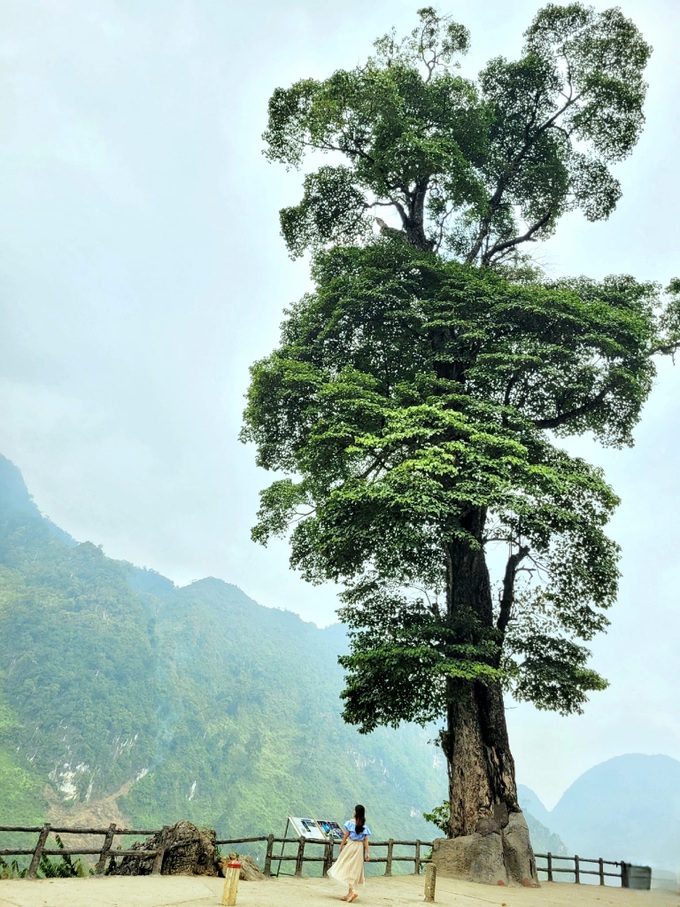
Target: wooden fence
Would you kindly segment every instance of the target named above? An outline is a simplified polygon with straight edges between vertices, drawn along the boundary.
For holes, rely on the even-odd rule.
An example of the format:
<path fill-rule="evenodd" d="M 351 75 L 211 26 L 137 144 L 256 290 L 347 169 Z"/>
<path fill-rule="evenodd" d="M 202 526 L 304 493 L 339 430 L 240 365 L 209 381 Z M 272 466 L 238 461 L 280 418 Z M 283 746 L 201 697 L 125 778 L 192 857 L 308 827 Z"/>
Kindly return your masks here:
<path fill-rule="evenodd" d="M 0 832 L 29 833 L 38 833 L 38 839 L 34 847 L 29 849 L 0 849 L 0 857 L 11 856 L 31 856 L 27 877 L 32 879 L 36 878 L 41 859 L 45 856 L 99 856 L 94 868 L 95 874 L 100 875 L 105 872 L 107 861 L 111 858 L 126 856 L 153 856 L 153 873 L 160 873 L 165 849 L 162 845 L 156 849 L 147 851 L 143 850 L 115 849 L 113 845 L 115 836 L 150 836 L 158 833 L 158 830 L 148 830 L 120 829 L 113 823 L 107 828 L 65 827 L 52 826 L 48 823 L 42 826 L 33 827 L 17 826 L 0 826 Z M 57 834 L 77 835 L 81 837 L 96 836 L 103 836 L 104 840 L 101 846 L 90 848 L 80 846 L 52 848 L 47 847 L 50 833 Z"/>
<path fill-rule="evenodd" d="M 165 850 L 163 833 L 158 848 L 146 850 L 114 847 L 116 837 L 148 837 L 167 830 L 130 829 L 118 828 L 114 823 L 106 828 L 72 827 L 56 827 L 47 824 L 35 827 L 15 826 L 0 826 L 0 833 L 15 833 L 38 834 L 35 847 L 19 849 L 0 849 L 0 857 L 13 856 L 31 856 L 26 877 L 36 879 L 42 856 L 97 856 L 93 873 L 100 875 L 105 873 L 110 859 L 127 856 L 153 858 L 152 873 L 161 874 Z M 232 849 L 237 845 L 257 843 L 265 844 L 264 875 L 279 875 L 281 863 L 294 862 L 293 874 L 300 877 L 305 863 L 321 864 L 324 877 L 334 860 L 334 841 L 303 838 L 289 838 L 270 835 L 244 838 L 218 839 L 215 844 Z M 392 875 L 393 865 L 398 862 L 412 862 L 416 875 L 428 860 L 423 854 L 423 848 L 431 848 L 431 842 L 390 840 L 371 842 L 372 851 L 371 862 L 375 864 L 385 864 L 385 875 Z M 80 837 L 103 837 L 104 841 L 95 847 L 75 846 L 49 847 L 49 835 L 76 835 Z M 284 853 L 287 844 L 295 844 L 295 854 Z M 400 846 L 413 850 L 411 854 L 395 852 Z M 376 856 L 375 849 L 385 849 L 384 856 Z M 274 872 L 273 864 L 278 864 Z"/>
<path fill-rule="evenodd" d="M 619 884 L 623 886 L 624 870 L 624 863 L 603 860 L 602 858 L 584 858 L 577 856 L 557 856 L 549 852 L 545 854 L 535 854 L 537 872 L 545 874 L 547 882 L 560 881 L 559 874 L 567 874 L 574 876 L 573 881 L 577 884 L 581 884 L 583 876 L 596 876 L 601 886 L 605 886 L 607 878 L 617 879 Z M 609 867 L 616 867 L 616 871 L 609 871 Z M 539 860 L 545 861 L 539 865 Z M 562 881 L 572 881 L 570 878 Z"/>
<path fill-rule="evenodd" d="M 37 841 L 34 847 L 21 849 L 0 849 L 0 857 L 13 856 L 31 856 L 26 877 L 36 879 L 42 856 L 97 856 L 93 872 L 97 875 L 105 874 L 109 860 L 123 856 L 148 857 L 153 859 L 152 872 L 160 875 L 165 852 L 164 835 L 160 834 L 160 843 L 157 848 L 146 850 L 114 847 L 115 838 L 152 836 L 167 829 L 125 829 L 112 824 L 106 828 L 56 827 L 46 824 L 37 827 L 15 826 L 0 826 L 0 833 L 38 834 Z M 331 840 L 316 840 L 303 837 L 291 838 L 270 835 L 244 838 L 217 839 L 216 844 L 231 850 L 242 844 L 265 844 L 263 872 L 266 876 L 279 875 L 282 863 L 294 863 L 292 875 L 301 876 L 304 864 L 320 864 L 324 877 L 333 862 L 335 842 Z M 562 856 L 536 853 L 537 872 L 543 874 L 548 882 L 558 881 L 561 874 L 571 875 L 575 883 L 580 884 L 585 876 L 596 876 L 600 885 L 606 885 L 606 879 L 616 879 L 619 885 L 625 885 L 625 864 L 596 858 L 590 859 L 577 856 Z M 391 840 L 371 842 L 371 864 L 385 864 L 384 875 L 391 876 L 395 862 L 413 863 L 413 873 L 419 874 L 423 865 L 429 862 L 429 854 L 424 853 L 423 848 L 429 851 L 433 842 Z M 82 838 L 102 837 L 103 841 L 96 847 L 75 846 L 49 847 L 49 834 L 78 836 Z M 294 853 L 285 853 L 286 845 L 294 845 Z"/>
<path fill-rule="evenodd" d="M 272 835 L 252 840 L 267 841 L 264 866 L 265 875 L 279 875 L 282 862 L 295 862 L 293 875 L 300 876 L 304 862 L 322 863 L 322 874 L 325 876 L 334 859 L 334 847 L 337 842 L 330 840 L 323 841 L 301 837 L 297 838 L 278 838 Z M 371 864 L 385 864 L 384 875 L 391 876 L 395 862 L 404 862 L 413 864 L 413 874 L 419 874 L 423 865 L 429 861 L 429 857 L 423 855 L 423 848 L 431 849 L 432 843 L 419 840 L 407 841 L 391 839 L 385 841 L 371 841 Z M 297 844 L 295 854 L 285 854 L 285 844 Z M 310 846 L 316 849 L 316 856 L 310 856 L 304 852 Z M 409 848 L 412 853 L 406 854 L 395 852 L 395 848 Z M 236 839 L 219 843 L 230 844 L 242 843 Z M 384 855 L 376 856 L 376 849 L 384 850 Z M 274 853 L 276 844 L 281 844 L 280 852 Z M 271 869 L 274 863 L 278 864 L 275 870 Z"/>

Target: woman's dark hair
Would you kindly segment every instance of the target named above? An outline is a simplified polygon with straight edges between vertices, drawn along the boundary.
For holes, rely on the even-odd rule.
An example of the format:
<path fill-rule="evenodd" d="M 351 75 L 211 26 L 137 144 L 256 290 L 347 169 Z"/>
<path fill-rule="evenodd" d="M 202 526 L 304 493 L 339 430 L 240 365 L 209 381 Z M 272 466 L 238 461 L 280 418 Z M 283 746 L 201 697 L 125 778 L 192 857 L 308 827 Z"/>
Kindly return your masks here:
<path fill-rule="evenodd" d="M 364 832 L 365 824 L 365 809 L 363 805 L 359 804 L 355 806 L 354 814 L 355 820 L 355 830 L 357 834 L 361 834 Z"/>

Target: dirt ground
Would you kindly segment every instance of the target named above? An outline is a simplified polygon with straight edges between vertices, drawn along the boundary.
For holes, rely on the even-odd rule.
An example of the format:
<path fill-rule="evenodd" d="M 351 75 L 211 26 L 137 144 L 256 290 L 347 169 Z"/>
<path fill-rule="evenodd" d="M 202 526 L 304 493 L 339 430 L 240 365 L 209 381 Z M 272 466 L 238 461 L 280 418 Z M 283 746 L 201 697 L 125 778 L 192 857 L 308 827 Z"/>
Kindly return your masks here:
<path fill-rule="evenodd" d="M 0 907 L 207 907 L 221 904 L 225 880 L 217 878 L 173 876 L 175 877 L 114 877 L 77 879 L 21 880 L 0 881 Z M 437 882 L 435 903 L 444 907 L 577 907 L 680 907 L 678 894 L 655 890 L 647 892 L 585 885 L 544 883 L 540 889 L 506 888 L 481 885 L 440 878 Z M 239 907 L 344 907 L 338 897 L 345 892 L 329 879 L 309 879 L 279 878 L 256 882 L 240 882 L 237 901 Z M 376 907 L 405 907 L 423 904 L 424 878 L 413 876 L 370 878 L 355 904 Z"/>

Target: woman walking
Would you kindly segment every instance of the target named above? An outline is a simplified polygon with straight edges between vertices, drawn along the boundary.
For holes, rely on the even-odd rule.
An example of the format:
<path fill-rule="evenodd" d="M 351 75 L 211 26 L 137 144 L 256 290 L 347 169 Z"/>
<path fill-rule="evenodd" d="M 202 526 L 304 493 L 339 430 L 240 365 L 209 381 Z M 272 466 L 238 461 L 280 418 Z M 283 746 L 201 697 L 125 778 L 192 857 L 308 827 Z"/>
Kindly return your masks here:
<path fill-rule="evenodd" d="M 366 823 L 364 806 L 359 804 L 355 807 L 353 820 L 349 820 L 345 823 L 343 839 L 340 844 L 340 853 L 338 859 L 328 871 L 328 875 L 342 884 L 347 884 L 349 888 L 348 893 L 341 900 L 351 903 L 358 898 L 357 886 L 364 883 L 364 862 L 370 860 L 368 836 L 372 833 Z"/>

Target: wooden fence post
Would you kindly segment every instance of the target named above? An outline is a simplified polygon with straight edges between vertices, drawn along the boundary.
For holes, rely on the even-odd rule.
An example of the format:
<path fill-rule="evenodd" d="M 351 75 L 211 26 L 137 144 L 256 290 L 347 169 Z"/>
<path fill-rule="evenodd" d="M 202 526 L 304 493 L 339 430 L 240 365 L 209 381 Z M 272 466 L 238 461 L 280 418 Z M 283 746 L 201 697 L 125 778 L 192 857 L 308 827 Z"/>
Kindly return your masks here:
<path fill-rule="evenodd" d="M 274 835 L 270 834 L 267 838 L 267 843 L 264 868 L 264 876 L 271 876 L 271 867 L 273 855 Z"/>
<path fill-rule="evenodd" d="M 304 857 L 305 840 L 305 836 L 299 836 L 299 843 L 298 850 L 295 867 L 295 876 L 299 878 L 302 874 L 302 869 Z"/>
<path fill-rule="evenodd" d="M 580 883 L 580 879 L 579 858 L 576 854 L 574 857 L 575 868 L 574 872 L 575 876 L 575 883 L 578 884 Z"/>
<path fill-rule="evenodd" d="M 34 850 L 28 871 L 27 876 L 30 879 L 34 879 L 37 877 L 37 873 L 42 856 L 45 843 L 50 833 L 51 826 L 48 822 L 42 828 L 39 835 L 35 850 Z"/>
<path fill-rule="evenodd" d="M 117 825 L 114 823 L 110 825 L 105 837 L 104 843 L 98 861 L 95 866 L 95 874 L 100 875 L 105 872 L 108 855 L 112 847 Z"/>
<path fill-rule="evenodd" d="M 547 871 L 548 881 L 551 882 L 553 881 L 552 860 L 552 856 L 551 852 L 547 852 Z"/>
<path fill-rule="evenodd" d="M 165 844 L 166 834 L 170 826 L 164 826 L 161 833 L 160 843 L 156 854 L 154 858 L 152 869 L 152 874 L 162 874 L 162 866 L 165 853 Z"/>
<path fill-rule="evenodd" d="M 385 876 L 392 876 L 392 864 L 393 852 L 394 840 L 389 838 L 388 842 L 386 863 Z"/>
<path fill-rule="evenodd" d="M 436 867 L 434 863 L 429 863 L 426 868 L 426 874 L 424 890 L 424 900 L 427 902 L 433 902 L 435 899 L 436 875 Z"/>
<path fill-rule="evenodd" d="M 333 862 L 334 850 L 334 842 L 331 837 L 324 845 L 324 858 L 322 874 L 325 878 Z"/>
<path fill-rule="evenodd" d="M 598 861 L 599 863 L 599 883 L 602 887 L 605 885 L 604 870 L 604 863 L 603 858 L 600 857 Z"/>
<path fill-rule="evenodd" d="M 421 866 L 420 850 L 421 846 L 421 842 L 418 838 L 415 843 L 414 874 L 419 875 Z"/>

